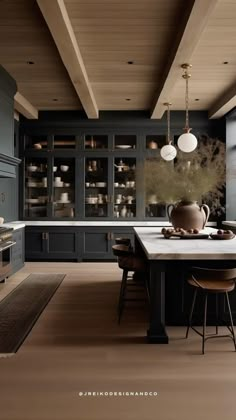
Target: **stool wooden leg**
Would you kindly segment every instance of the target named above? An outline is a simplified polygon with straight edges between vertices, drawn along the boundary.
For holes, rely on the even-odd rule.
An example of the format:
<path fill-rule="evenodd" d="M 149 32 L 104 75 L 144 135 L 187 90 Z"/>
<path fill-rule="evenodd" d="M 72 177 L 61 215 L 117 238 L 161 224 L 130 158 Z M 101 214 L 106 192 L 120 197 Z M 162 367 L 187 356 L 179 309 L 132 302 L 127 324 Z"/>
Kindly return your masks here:
<path fill-rule="evenodd" d="M 124 301 L 126 292 L 127 280 L 128 272 L 127 270 L 123 270 L 123 272 L 121 286 L 119 299 L 118 310 L 118 323 L 120 323 L 122 314 L 123 313 L 124 305 Z"/>
<path fill-rule="evenodd" d="M 229 299 L 228 292 L 226 292 L 226 297 L 229 313 L 230 319 L 230 323 L 232 331 L 231 331 L 234 344 L 235 349 L 236 351 L 236 343 L 235 338 L 234 327 L 233 322 L 231 309 Z"/>
<path fill-rule="evenodd" d="M 192 324 L 192 317 L 194 310 L 195 304 L 197 293 L 197 287 L 194 292 L 192 304 L 189 317 L 187 329 L 186 334 L 186 338 L 188 338 L 189 330 Z"/>
<path fill-rule="evenodd" d="M 218 299 L 219 297 L 217 293 L 216 294 L 215 296 L 216 300 L 216 334 L 218 334 L 219 318 L 219 306 L 218 302 L 219 304 L 219 299 Z"/>
<path fill-rule="evenodd" d="M 205 341 L 206 327 L 207 311 L 207 304 L 208 294 L 206 291 L 205 295 L 204 312 L 203 330 L 202 343 L 202 354 L 204 354 L 205 350 Z"/>

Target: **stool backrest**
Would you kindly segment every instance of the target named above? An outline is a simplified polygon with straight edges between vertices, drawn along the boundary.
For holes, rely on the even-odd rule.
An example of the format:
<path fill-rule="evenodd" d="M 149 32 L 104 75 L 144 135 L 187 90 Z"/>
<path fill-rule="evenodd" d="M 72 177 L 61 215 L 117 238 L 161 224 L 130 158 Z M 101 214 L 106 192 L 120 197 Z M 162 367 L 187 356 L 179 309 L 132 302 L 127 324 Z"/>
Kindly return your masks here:
<path fill-rule="evenodd" d="M 130 250 L 130 247 L 126 245 L 113 245 L 112 248 L 113 254 L 118 257 L 128 256 L 133 254 L 132 250 Z"/>
<path fill-rule="evenodd" d="M 131 246 L 131 242 L 130 238 L 122 237 L 118 237 L 116 238 L 115 239 L 115 244 L 120 245 L 122 245 Z"/>
<path fill-rule="evenodd" d="M 194 277 L 198 280 L 202 279 L 203 280 L 225 281 L 235 279 L 236 281 L 236 268 L 226 268 L 220 269 L 196 267 L 192 267 L 191 272 Z"/>

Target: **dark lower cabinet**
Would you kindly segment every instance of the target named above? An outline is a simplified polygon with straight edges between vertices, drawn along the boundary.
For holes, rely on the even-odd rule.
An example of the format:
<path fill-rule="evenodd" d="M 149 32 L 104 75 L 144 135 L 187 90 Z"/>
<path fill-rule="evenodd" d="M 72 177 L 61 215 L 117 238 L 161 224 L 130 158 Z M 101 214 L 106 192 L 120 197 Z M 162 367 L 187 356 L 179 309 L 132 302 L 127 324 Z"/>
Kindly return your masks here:
<path fill-rule="evenodd" d="M 12 269 L 11 274 L 15 273 L 16 272 L 24 266 L 25 256 L 25 242 L 24 240 L 25 230 L 23 227 L 22 229 L 18 229 L 13 232 L 13 239 L 16 243 L 11 249 L 11 255 Z"/>
<path fill-rule="evenodd" d="M 131 239 L 132 245 L 134 242 L 134 238 L 133 229 L 121 228 L 99 228 L 88 228 L 82 232 L 82 247 L 81 252 L 83 260 L 116 260 L 116 256 L 115 258 L 112 251 L 112 246 L 115 242 L 115 237 L 127 237 Z"/>
<path fill-rule="evenodd" d="M 112 229 L 110 228 L 90 227 L 86 228 L 78 227 L 57 227 L 51 226 L 47 227 L 41 226 L 34 227 L 27 225 L 25 235 L 25 243 L 26 261 L 40 261 L 47 260 L 58 261 L 62 260 L 66 261 L 101 260 L 115 261 L 117 259 L 113 256 L 112 247 L 115 241 L 115 238 L 123 236 L 128 237 L 134 242 L 134 236 L 132 228 L 127 229 L 117 228 Z"/>
<path fill-rule="evenodd" d="M 26 227 L 25 240 L 25 244 L 26 260 L 31 261 L 41 261 L 45 260 L 60 261 L 62 260 L 67 261 L 75 261 L 80 259 L 79 255 L 78 238 L 77 232 L 73 228 L 69 227 L 64 228 L 56 227 Z"/>

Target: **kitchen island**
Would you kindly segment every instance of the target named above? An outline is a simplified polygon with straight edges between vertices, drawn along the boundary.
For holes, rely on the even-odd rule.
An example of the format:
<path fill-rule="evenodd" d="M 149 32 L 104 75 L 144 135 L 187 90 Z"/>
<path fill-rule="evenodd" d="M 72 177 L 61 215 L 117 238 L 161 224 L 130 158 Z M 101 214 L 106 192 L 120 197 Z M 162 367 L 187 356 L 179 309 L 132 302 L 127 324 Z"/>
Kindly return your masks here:
<path fill-rule="evenodd" d="M 141 249 L 148 261 L 149 269 L 150 293 L 150 319 L 149 328 L 147 332 L 148 342 L 153 343 L 168 344 L 168 336 L 165 327 L 165 276 L 167 268 L 174 261 L 187 262 L 190 266 L 199 263 L 200 261 L 211 262 L 216 261 L 216 264 L 221 261 L 232 263 L 235 261 L 236 265 L 236 238 L 229 240 L 195 239 L 188 239 L 186 240 L 178 238 L 165 239 L 161 232 L 161 228 L 155 227 L 134 227 L 136 247 Z M 205 228 L 201 233 L 212 233 L 217 231 L 214 228 Z"/>

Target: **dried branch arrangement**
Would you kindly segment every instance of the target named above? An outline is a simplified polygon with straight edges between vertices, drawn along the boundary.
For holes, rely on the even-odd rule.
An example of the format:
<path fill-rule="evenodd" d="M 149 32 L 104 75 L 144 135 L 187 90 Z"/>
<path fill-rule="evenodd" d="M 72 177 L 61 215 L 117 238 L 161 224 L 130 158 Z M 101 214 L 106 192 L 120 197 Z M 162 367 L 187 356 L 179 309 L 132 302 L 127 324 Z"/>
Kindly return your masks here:
<path fill-rule="evenodd" d="M 168 162 L 164 161 L 159 158 L 147 160 L 145 166 L 145 180 L 146 200 L 149 202 L 150 197 L 154 195 L 159 203 L 173 203 L 181 200 L 186 201 L 193 201 L 204 202 L 210 205 L 212 213 L 217 213 L 219 209 L 223 210 L 221 200 L 224 195 L 225 177 L 225 144 L 217 139 L 208 138 L 200 141 L 198 147 L 194 152 L 186 154 L 178 151 L 178 158 L 173 162 Z"/>

